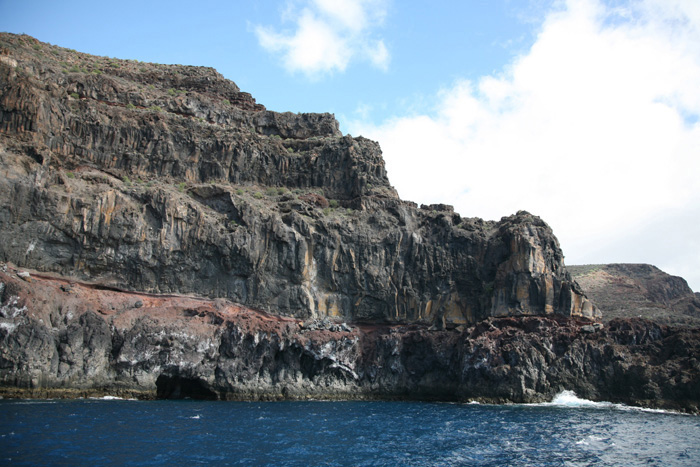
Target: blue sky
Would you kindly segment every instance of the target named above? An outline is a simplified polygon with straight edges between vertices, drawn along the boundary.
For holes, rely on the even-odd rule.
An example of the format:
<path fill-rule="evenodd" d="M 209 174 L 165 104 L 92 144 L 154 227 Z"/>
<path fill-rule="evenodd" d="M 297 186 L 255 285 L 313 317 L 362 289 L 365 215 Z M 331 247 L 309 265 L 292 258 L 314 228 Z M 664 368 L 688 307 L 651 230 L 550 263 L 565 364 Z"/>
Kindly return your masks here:
<path fill-rule="evenodd" d="M 285 67 L 283 53 L 270 52 L 261 45 L 257 30 L 265 29 L 292 36 L 298 27 L 295 18 L 307 8 L 320 20 L 328 19 L 311 1 L 202 1 L 198 2 L 122 1 L 117 9 L 111 2 L 0 0 L 0 30 L 28 34 L 43 41 L 88 53 L 153 62 L 211 66 L 272 110 L 300 112 L 330 112 L 348 120 L 359 114 L 376 125 L 391 116 L 429 109 L 436 90 L 464 77 L 474 78 L 497 70 L 532 43 L 535 31 L 526 16 L 533 11 L 512 5 L 521 3 L 508 0 L 491 0 L 415 2 L 372 1 L 360 2 L 368 12 L 377 12 L 379 18 L 367 19 L 371 23 L 360 33 L 384 42 L 388 55 L 386 66 L 377 66 L 356 52 L 344 69 L 312 70 Z M 338 0 L 337 5 L 357 3 Z"/>
<path fill-rule="evenodd" d="M 453 204 L 460 215 L 497 219 L 523 208 L 542 217 L 554 228 L 569 264 L 625 262 L 650 263 L 687 279 L 694 290 L 700 290 L 700 4 L 695 0 L 470 0 L 459 1 L 319 0 L 160 2 L 108 2 L 0 0 L 0 31 L 31 34 L 39 40 L 93 54 L 155 62 L 212 66 L 272 111 L 334 112 L 344 133 L 367 136 L 380 142 L 391 180 L 403 198 L 422 203 L 442 202 Z"/>

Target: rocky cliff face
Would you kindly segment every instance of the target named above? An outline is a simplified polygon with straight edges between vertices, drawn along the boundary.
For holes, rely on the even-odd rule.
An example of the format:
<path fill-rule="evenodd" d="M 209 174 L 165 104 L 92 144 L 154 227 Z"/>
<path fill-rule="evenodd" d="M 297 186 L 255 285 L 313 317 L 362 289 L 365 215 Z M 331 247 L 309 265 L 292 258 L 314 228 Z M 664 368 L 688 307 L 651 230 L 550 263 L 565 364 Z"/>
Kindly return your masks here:
<path fill-rule="evenodd" d="M 109 394 L 142 397 L 191 397 L 217 399 L 342 398 L 406 398 L 530 402 L 546 400 L 563 389 L 575 390 L 579 396 L 698 412 L 700 388 L 699 330 L 674 328 L 643 320 L 612 320 L 605 326 L 592 320 L 598 313 L 566 270 L 557 240 L 544 221 L 524 211 L 494 222 L 462 217 L 446 205 L 419 206 L 399 199 L 389 183 L 377 143 L 341 135 L 333 115 L 271 113 L 212 69 L 149 64 L 91 56 L 38 42 L 30 37 L 0 34 L 0 396 L 47 397 Z"/>
<path fill-rule="evenodd" d="M 210 399 L 354 398 L 399 398 L 497 402 L 543 402 L 565 389 L 574 390 L 580 397 L 694 412 L 698 413 L 700 388 L 700 329 L 672 328 L 643 320 L 612 320 L 606 327 L 555 316 L 489 318 L 475 325 L 453 330 L 432 330 L 420 325 L 357 324 L 317 320 L 301 321 L 239 306 L 225 300 L 122 292 L 0 265 L 0 384 L 0 396 L 47 397 L 118 395 L 126 397 L 186 397 Z"/>
<path fill-rule="evenodd" d="M 278 314 L 302 318 L 332 317 L 354 322 L 424 323 L 439 328 L 471 324 L 488 317 L 545 314 L 593 318 L 596 311 L 564 268 L 562 252 L 550 228 L 540 219 L 523 211 L 494 223 L 462 217 L 446 205 L 422 206 L 400 200 L 390 185 L 378 145 L 366 139 L 341 135 L 334 117 L 327 114 L 286 114 L 270 112 L 212 69 L 149 64 L 91 56 L 36 41 L 30 37 L 1 34 L 0 39 L 0 166 L 0 259 L 23 266 L 133 290 L 164 293 L 193 293 L 212 298 L 223 298 Z"/>
<path fill-rule="evenodd" d="M 601 310 L 604 322 L 616 318 L 640 317 L 661 323 L 682 326 L 700 327 L 700 294 L 693 292 L 683 278 L 667 274 L 654 266 L 646 264 L 608 264 L 598 265 L 572 266 L 568 268 L 586 293 Z"/>

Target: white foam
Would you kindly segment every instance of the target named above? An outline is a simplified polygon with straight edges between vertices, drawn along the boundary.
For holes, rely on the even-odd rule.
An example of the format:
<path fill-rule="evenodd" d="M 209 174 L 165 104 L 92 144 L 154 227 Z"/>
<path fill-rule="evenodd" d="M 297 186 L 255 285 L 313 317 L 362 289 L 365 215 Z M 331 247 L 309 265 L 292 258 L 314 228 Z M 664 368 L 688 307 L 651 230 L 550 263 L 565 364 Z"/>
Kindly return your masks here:
<path fill-rule="evenodd" d="M 652 413 L 671 414 L 681 414 L 683 413 L 668 410 L 629 406 L 628 405 L 603 401 L 598 402 L 580 398 L 576 395 L 574 391 L 564 390 L 556 395 L 551 402 L 540 404 L 532 404 L 535 405 L 574 408 L 590 408 L 611 409 L 627 411 L 636 411 Z"/>
<path fill-rule="evenodd" d="M 139 399 L 131 398 L 124 398 L 116 396 L 108 395 L 104 395 L 106 396 L 98 397 L 89 397 L 90 400 L 109 400 L 128 401 L 136 401 Z"/>
<path fill-rule="evenodd" d="M 566 407 L 611 407 L 615 404 L 608 402 L 597 402 L 580 398 L 573 391 L 565 390 L 556 395 L 551 402 L 544 404 L 546 405 L 550 405 Z"/>

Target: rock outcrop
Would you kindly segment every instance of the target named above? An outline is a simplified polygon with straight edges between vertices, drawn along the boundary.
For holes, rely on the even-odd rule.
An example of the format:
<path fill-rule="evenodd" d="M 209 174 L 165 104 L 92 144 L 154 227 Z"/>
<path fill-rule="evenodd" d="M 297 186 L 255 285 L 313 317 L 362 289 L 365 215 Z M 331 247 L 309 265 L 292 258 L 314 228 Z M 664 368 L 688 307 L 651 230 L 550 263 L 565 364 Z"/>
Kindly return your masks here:
<path fill-rule="evenodd" d="M 329 323 L 324 320 L 301 321 L 239 306 L 225 300 L 124 292 L 4 266 L 0 278 L 0 396 L 47 397 L 118 395 L 125 397 L 259 400 L 321 398 L 385 399 L 390 398 L 498 402 L 541 402 L 568 388 L 582 397 L 698 413 L 700 388 L 700 329 L 671 328 L 644 320 L 613 320 L 605 326 L 552 316 L 490 318 L 476 325 L 438 331 L 418 324 L 405 325 Z"/>
<path fill-rule="evenodd" d="M 494 223 L 460 216 L 446 205 L 417 207 L 414 203 L 400 200 L 389 183 L 379 145 L 364 138 L 341 135 L 333 115 L 276 113 L 268 111 L 212 69 L 142 63 L 91 56 L 39 42 L 29 37 L 4 34 L 0 36 L 0 212 L 0 258 L 18 265 L 128 289 L 158 293 L 193 293 L 212 298 L 224 298 L 273 313 L 302 318 L 335 317 L 354 322 L 424 323 L 441 328 L 475 323 L 488 317 L 545 314 L 594 318 L 597 312 L 564 268 L 562 252 L 550 228 L 542 220 L 523 211 Z"/>
<path fill-rule="evenodd" d="M 598 312 L 566 270 L 558 242 L 545 222 L 523 210 L 496 222 L 462 217 L 447 204 L 420 206 L 400 199 L 389 183 L 379 145 L 364 138 L 341 135 L 333 115 L 276 113 L 268 110 L 212 69 L 143 63 L 90 56 L 20 36 L 0 34 L 0 396 L 62 397 L 107 394 L 149 398 L 188 397 L 211 399 L 395 398 L 535 402 L 568 388 L 582 397 L 698 412 L 700 388 L 699 329 L 671 327 L 640 319 L 597 323 Z"/>
<path fill-rule="evenodd" d="M 571 266 L 567 268 L 592 300 L 601 310 L 604 321 L 619 318 L 638 317 L 648 319 L 662 324 L 695 327 L 700 327 L 700 293 L 694 293 L 683 278 L 667 274 L 654 266 L 646 264 L 607 264 L 599 265 Z"/>

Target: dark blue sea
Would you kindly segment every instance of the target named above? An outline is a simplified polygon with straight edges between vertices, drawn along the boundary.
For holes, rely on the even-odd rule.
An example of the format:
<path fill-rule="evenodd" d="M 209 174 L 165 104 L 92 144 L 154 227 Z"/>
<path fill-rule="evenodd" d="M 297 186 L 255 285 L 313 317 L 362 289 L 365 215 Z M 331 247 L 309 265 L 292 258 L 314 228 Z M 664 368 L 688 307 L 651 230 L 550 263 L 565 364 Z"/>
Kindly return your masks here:
<path fill-rule="evenodd" d="M 93 400 L 0 400 L 0 464 L 5 465 L 125 466 L 200 465 L 270 466 L 656 466 L 700 466 L 700 417 L 584 401 L 568 393 L 548 404 L 499 406 L 493 405 L 403 402 L 240 402 Z"/>

